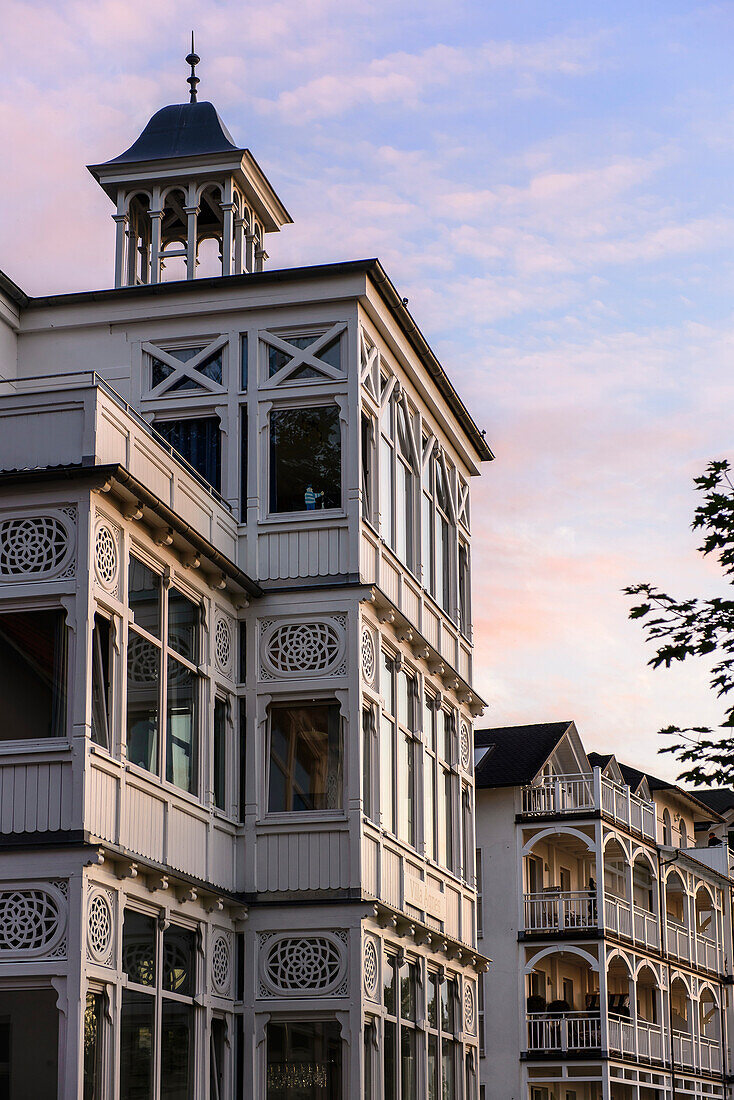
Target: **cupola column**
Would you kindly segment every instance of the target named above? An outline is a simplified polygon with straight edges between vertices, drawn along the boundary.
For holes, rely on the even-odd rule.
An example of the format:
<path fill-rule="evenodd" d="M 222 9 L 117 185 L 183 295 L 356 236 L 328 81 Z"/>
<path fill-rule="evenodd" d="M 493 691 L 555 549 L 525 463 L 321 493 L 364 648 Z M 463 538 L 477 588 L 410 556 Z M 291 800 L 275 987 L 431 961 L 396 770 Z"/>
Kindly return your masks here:
<path fill-rule="evenodd" d="M 197 221 L 198 223 L 199 204 L 191 206 L 184 207 L 187 218 L 187 232 L 186 255 L 187 279 L 191 280 L 195 278 L 197 261 L 198 232 Z"/>
<path fill-rule="evenodd" d="M 150 266 L 150 283 L 156 283 L 160 282 L 161 269 L 161 241 L 163 210 L 157 209 L 149 211 L 149 215 L 151 219 L 151 243 Z"/>
<path fill-rule="evenodd" d="M 267 253 L 263 247 L 259 247 L 256 251 L 255 262 L 255 272 L 262 272 L 264 268 L 264 264 L 268 257 Z"/>
<path fill-rule="evenodd" d="M 255 271 L 255 251 L 256 239 L 255 234 L 251 232 L 246 234 L 246 253 L 245 262 L 246 270 L 251 273 Z"/>
<path fill-rule="evenodd" d="M 129 220 L 127 214 L 121 213 L 113 215 L 113 219 L 116 224 L 115 278 L 115 287 L 121 287 L 125 284 L 124 280 L 125 272 L 125 258 L 126 246 L 128 239 L 128 224 Z"/>
<path fill-rule="evenodd" d="M 235 217 L 234 222 L 234 274 L 241 274 L 243 271 L 244 247 L 244 240 L 245 220 L 241 217 Z"/>

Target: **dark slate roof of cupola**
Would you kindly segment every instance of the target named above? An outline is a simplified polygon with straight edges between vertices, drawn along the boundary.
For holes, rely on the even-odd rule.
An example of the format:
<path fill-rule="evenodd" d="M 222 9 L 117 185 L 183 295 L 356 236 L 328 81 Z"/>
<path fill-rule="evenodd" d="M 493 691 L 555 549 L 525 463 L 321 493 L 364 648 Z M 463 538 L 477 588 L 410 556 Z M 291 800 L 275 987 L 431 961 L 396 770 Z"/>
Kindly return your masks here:
<path fill-rule="evenodd" d="M 239 150 L 211 102 L 194 102 L 166 106 L 153 115 L 133 145 L 120 155 L 107 163 L 111 164 L 132 163 L 164 159 L 237 151 Z"/>
<path fill-rule="evenodd" d="M 536 776 L 571 725 L 570 721 L 523 725 L 476 730 L 474 735 L 475 759 L 479 757 L 481 750 L 486 749 L 486 753 L 477 761 L 475 769 L 475 783 L 477 788 L 506 787 L 527 784 Z"/>

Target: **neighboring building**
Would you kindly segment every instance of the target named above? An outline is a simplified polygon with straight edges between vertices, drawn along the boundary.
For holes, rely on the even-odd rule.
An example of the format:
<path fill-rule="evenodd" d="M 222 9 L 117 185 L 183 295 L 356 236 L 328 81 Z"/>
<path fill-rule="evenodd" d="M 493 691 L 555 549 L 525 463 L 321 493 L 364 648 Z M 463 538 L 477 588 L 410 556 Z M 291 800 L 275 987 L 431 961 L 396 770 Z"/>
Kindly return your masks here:
<path fill-rule="evenodd" d="M 406 1100 L 477 1097 L 477 975 L 486 967 L 476 942 L 472 720 L 482 707 L 472 688 L 469 483 L 491 452 L 377 260 L 264 272 L 264 237 L 290 218 L 251 154 L 234 144 L 211 104 L 192 102 L 158 111 L 128 152 L 91 170 L 116 204 L 115 289 L 33 298 L 0 278 L 0 1096 L 97 1100 L 224 1100 Z M 197 263 L 219 263 L 219 276 L 197 280 Z"/>
<path fill-rule="evenodd" d="M 731 859 L 728 846 L 693 847 L 696 826 L 702 823 L 720 833 L 723 820 L 695 795 L 605 757 L 586 753 L 573 722 L 479 730 L 475 736 L 475 762 L 480 946 L 494 961 L 482 991 L 480 1079 L 482 1100 L 696 1100 L 729 1096 L 729 989 L 732 979 Z"/>

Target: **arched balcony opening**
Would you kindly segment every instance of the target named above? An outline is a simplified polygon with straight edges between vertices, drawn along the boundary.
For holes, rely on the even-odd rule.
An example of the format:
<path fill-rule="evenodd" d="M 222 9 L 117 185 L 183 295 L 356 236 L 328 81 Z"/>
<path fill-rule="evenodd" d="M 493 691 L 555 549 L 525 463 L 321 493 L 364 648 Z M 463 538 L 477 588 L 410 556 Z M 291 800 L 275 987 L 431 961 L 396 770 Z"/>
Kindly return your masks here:
<path fill-rule="evenodd" d="M 187 198 L 183 189 L 173 188 L 164 195 L 160 225 L 160 281 L 179 281 L 187 278 L 187 247 L 189 218 L 186 211 Z"/>
<path fill-rule="evenodd" d="M 696 939 L 696 959 L 698 964 L 709 970 L 715 971 L 720 970 L 717 943 L 717 912 L 714 898 L 706 886 L 700 885 L 695 894 L 694 910 Z"/>
<path fill-rule="evenodd" d="M 561 951 L 544 951 L 529 964 L 526 972 L 528 1051 L 568 1051 L 599 1050 L 600 1044 L 599 984 L 595 961 L 586 953 L 575 947 Z"/>
<path fill-rule="evenodd" d="M 680 840 L 680 848 L 685 850 L 688 846 L 688 832 L 685 820 L 681 817 L 679 826 Z"/>
<path fill-rule="evenodd" d="M 222 261 L 221 250 L 221 239 L 212 236 L 199 239 L 197 250 L 197 278 L 215 277 L 221 274 L 221 265 Z"/>
<path fill-rule="evenodd" d="M 632 862 L 632 899 L 634 934 L 636 941 L 647 946 L 657 947 L 659 944 L 657 879 L 648 857 L 642 852 L 638 852 Z"/>
<path fill-rule="evenodd" d="M 198 278 L 219 276 L 225 273 L 223 263 L 224 218 L 221 188 L 219 184 L 208 184 L 201 190 L 197 220 L 196 261 L 197 269 L 196 274 Z M 229 232 L 229 247 L 232 248 L 232 233 Z"/>
<path fill-rule="evenodd" d="M 605 926 L 610 931 L 629 938 L 632 936 L 630 886 L 630 871 L 627 853 L 616 838 L 612 837 L 605 844 L 603 856 L 603 876 L 605 919 Z"/>
<path fill-rule="evenodd" d="M 127 270 L 125 276 L 126 285 L 137 285 L 149 282 L 150 263 L 151 225 L 149 213 L 150 207 L 150 196 L 144 191 L 131 196 L 127 203 L 127 244 L 125 262 Z"/>
<path fill-rule="evenodd" d="M 701 1069 L 719 1073 L 721 1065 L 721 1018 L 719 1004 L 713 991 L 709 986 L 704 986 L 699 994 L 698 1009 L 700 1060 Z"/>
<path fill-rule="evenodd" d="M 668 951 L 679 958 L 688 960 L 690 956 L 690 933 L 689 900 L 683 879 L 677 871 L 669 871 L 665 884 L 665 903 L 666 935 Z"/>
<path fill-rule="evenodd" d="M 659 1060 L 662 1056 L 662 1032 L 661 1028 L 662 1008 L 662 995 L 656 974 L 650 966 L 644 965 L 637 973 L 635 985 L 636 1028 L 637 1054 L 642 1058 Z"/>
<path fill-rule="evenodd" d="M 562 933 L 597 926 L 597 896 L 594 875 L 595 860 L 592 841 L 583 834 L 554 832 L 543 832 L 525 853 L 523 861 L 524 887 L 524 926 L 526 932 Z"/>
<path fill-rule="evenodd" d="M 672 982 L 670 989 L 670 1006 L 674 1060 L 679 1065 L 692 1067 L 694 1065 L 692 1024 L 693 1016 L 690 994 L 686 985 L 680 977 L 675 977 Z"/>
<path fill-rule="evenodd" d="M 616 955 L 607 965 L 607 1004 L 609 1049 L 620 1053 L 635 1052 L 635 1034 L 633 1012 L 632 1008 L 635 988 L 632 969 L 627 959 L 620 955 Z"/>
<path fill-rule="evenodd" d="M 665 808 L 663 812 L 662 819 L 662 843 L 666 846 L 672 846 L 672 819 L 669 809 Z"/>

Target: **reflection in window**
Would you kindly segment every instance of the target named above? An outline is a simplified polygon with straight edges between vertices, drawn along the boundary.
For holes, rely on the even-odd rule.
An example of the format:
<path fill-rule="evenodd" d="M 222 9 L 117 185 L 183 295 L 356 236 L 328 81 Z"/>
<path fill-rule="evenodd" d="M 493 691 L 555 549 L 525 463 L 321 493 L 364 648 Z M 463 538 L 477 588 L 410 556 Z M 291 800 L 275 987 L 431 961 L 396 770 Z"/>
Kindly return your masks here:
<path fill-rule="evenodd" d="M 169 654 L 167 672 L 166 779 L 185 791 L 193 793 L 195 786 L 196 742 L 196 703 L 197 675 L 180 661 Z"/>
<path fill-rule="evenodd" d="M 218 417 L 199 417 L 183 419 L 155 421 L 154 426 L 156 430 L 200 476 L 218 492 L 221 487 L 221 439 L 220 422 Z"/>
<path fill-rule="evenodd" d="M 174 588 L 170 588 L 167 595 L 168 603 L 168 635 L 169 647 L 183 657 L 194 663 L 198 662 L 198 640 L 199 606 Z"/>
<path fill-rule="evenodd" d="M 461 1057 L 461 1043 L 456 1040 L 459 1029 L 457 1006 L 457 981 L 453 978 L 441 978 L 438 973 L 428 972 L 428 1010 L 427 1014 L 428 1040 L 429 1100 L 453 1100 L 455 1094 L 457 1058 Z"/>
<path fill-rule="evenodd" d="M 128 635 L 127 684 L 127 756 L 131 762 L 151 772 L 158 772 L 158 726 L 159 704 L 160 652 L 156 645 L 130 628 Z"/>
<path fill-rule="evenodd" d="M 339 1025 L 334 1021 L 300 1021 L 278 1022 L 271 1020 L 267 1026 L 267 1067 L 266 1100 L 342 1100 L 341 1075 L 341 1045 Z"/>
<path fill-rule="evenodd" d="M 122 959 L 128 983 L 122 992 L 120 1090 L 121 1100 L 138 1100 L 156 1095 L 165 1100 L 187 1100 L 192 1095 L 194 1059 L 194 997 L 197 993 L 196 972 L 196 935 L 193 930 L 173 925 L 163 929 L 161 923 L 150 916 L 126 908 L 124 913 Z M 161 1067 L 157 1092 L 154 1088 L 153 1076 L 156 1063 Z"/>
<path fill-rule="evenodd" d="M 217 808 L 226 810 L 226 769 L 227 755 L 226 751 L 227 733 L 227 703 L 220 697 L 216 697 L 214 707 L 213 746 L 213 791 L 214 803 Z"/>
<path fill-rule="evenodd" d="M 417 843 L 416 792 L 417 771 L 416 767 L 417 745 L 415 737 L 417 710 L 417 687 L 415 678 L 406 668 L 396 669 L 394 659 L 383 651 L 380 666 L 380 688 L 383 699 L 380 745 L 381 761 L 381 806 L 383 827 L 395 832 L 403 840 L 414 847 Z M 393 773 L 395 761 L 398 765 L 395 774 L 400 779 L 396 783 Z"/>
<path fill-rule="evenodd" d="M 387 974 L 384 986 L 383 1006 L 385 1010 L 383 1056 L 383 1071 L 384 1095 L 392 1097 L 396 1100 L 417 1100 L 417 1036 L 416 1032 L 417 1002 L 417 963 L 406 960 L 401 963 L 395 956 L 386 956 L 384 964 Z"/>
<path fill-rule="evenodd" d="M 64 736 L 66 732 L 67 637 L 64 612 L 52 610 L 0 614 L 0 698 L 3 712 L 0 724 L 0 740 L 33 739 Z"/>
<path fill-rule="evenodd" d="M 376 746 L 375 711 L 372 706 L 364 706 L 362 713 L 363 750 L 362 771 L 362 792 L 363 814 L 375 822 L 377 815 L 377 810 L 374 786 L 376 759 Z"/>
<path fill-rule="evenodd" d="M 210 1100 L 224 1100 L 225 1076 L 225 1024 L 222 1019 L 215 1017 L 211 1020 L 210 1045 L 210 1087 L 209 1096 Z"/>
<path fill-rule="evenodd" d="M 375 488 L 374 484 L 375 476 L 375 423 L 372 417 L 363 412 L 361 416 L 361 469 L 362 519 L 371 523 L 375 523 Z"/>
<path fill-rule="evenodd" d="M 86 994 L 84 1021 L 83 1082 L 83 1100 L 103 1100 L 104 1093 L 103 1068 L 103 1030 L 104 994 L 90 990 Z M 9 1096 L 9 1091 L 4 1094 L 0 1083 L 0 1098 L 4 1095 Z"/>
<path fill-rule="evenodd" d="M 270 416 L 270 512 L 277 513 L 341 507 L 341 433 L 338 408 L 333 404 L 322 407 L 274 410 Z"/>
<path fill-rule="evenodd" d="M 160 638 L 161 605 L 161 577 L 137 558 L 132 556 L 129 560 L 128 581 L 128 605 L 134 616 L 135 623 L 155 638 Z"/>
<path fill-rule="evenodd" d="M 455 551 L 455 526 L 453 521 L 450 488 L 444 463 L 438 455 L 434 454 L 429 463 L 424 481 L 422 523 L 423 583 L 439 604 L 447 613 L 451 613 L 451 601 L 452 555 Z"/>
<path fill-rule="evenodd" d="M 338 809 L 342 807 L 342 741 L 341 722 L 338 704 L 325 704 L 274 706 L 270 711 L 270 755 L 268 808 L 270 812 L 313 811 Z"/>
<path fill-rule="evenodd" d="M 111 633 L 109 620 L 95 613 L 92 640 L 92 696 L 91 719 L 91 736 L 94 743 L 109 749 L 111 724 L 110 705 L 111 671 Z"/>

